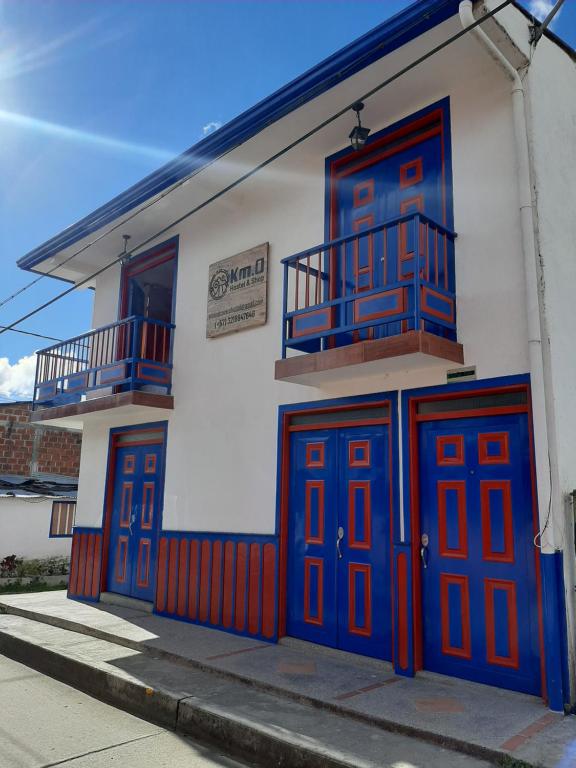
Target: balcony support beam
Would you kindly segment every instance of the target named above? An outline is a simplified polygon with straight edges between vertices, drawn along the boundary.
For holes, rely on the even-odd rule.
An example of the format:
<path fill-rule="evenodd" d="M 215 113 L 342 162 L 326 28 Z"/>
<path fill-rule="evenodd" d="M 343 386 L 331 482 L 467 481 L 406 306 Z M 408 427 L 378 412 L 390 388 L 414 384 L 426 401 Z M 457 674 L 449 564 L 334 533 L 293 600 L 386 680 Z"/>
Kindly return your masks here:
<path fill-rule="evenodd" d="M 91 398 L 80 402 L 45 408 L 39 408 L 31 413 L 31 422 L 40 423 L 57 419 L 74 419 L 81 420 L 84 415 L 129 406 L 140 406 L 172 410 L 174 406 L 174 396 L 163 394 L 133 390 L 124 392 Z"/>
<path fill-rule="evenodd" d="M 334 380 L 350 377 L 352 366 L 363 366 L 357 370 L 359 376 L 369 373 L 369 369 L 363 364 L 392 359 L 389 370 L 397 370 L 399 364 L 406 368 L 407 355 L 416 355 L 410 367 L 424 367 L 446 361 L 459 365 L 464 363 L 463 347 L 460 343 L 452 341 L 424 331 L 411 331 L 398 335 L 382 339 L 368 340 L 329 350 L 313 353 L 297 355 L 275 361 L 275 379 L 311 385 L 324 383 L 329 372 L 333 372 L 330 378 Z M 420 359 L 421 365 L 417 366 Z"/>

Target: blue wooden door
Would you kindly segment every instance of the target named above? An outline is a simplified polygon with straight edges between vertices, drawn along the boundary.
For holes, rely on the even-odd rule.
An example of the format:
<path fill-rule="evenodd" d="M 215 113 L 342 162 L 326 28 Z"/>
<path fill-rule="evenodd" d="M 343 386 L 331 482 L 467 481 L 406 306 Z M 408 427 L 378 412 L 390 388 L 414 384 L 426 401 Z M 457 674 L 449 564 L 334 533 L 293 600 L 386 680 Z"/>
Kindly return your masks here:
<path fill-rule="evenodd" d="M 336 540 L 338 525 L 338 434 L 336 430 L 324 431 L 294 432 L 291 439 L 291 472 L 289 526 L 289 561 L 287 629 L 289 635 L 328 646 L 337 647 L 338 623 L 336 588 Z"/>
<path fill-rule="evenodd" d="M 442 177 L 442 152 L 440 136 L 434 136 L 411 147 L 393 153 L 374 150 L 374 162 L 364 161 L 360 167 L 337 181 L 337 231 L 332 234 L 336 237 L 354 234 L 394 218 L 419 211 L 439 223 L 445 223 L 445 205 Z M 387 322 L 391 314 L 410 310 L 414 298 L 402 284 L 413 279 L 417 247 L 414 227 L 409 222 L 347 244 L 345 253 L 344 274 L 340 274 L 338 284 L 344 286 L 346 295 L 354 294 L 382 287 L 383 291 L 347 305 L 346 324 L 382 320 L 380 325 L 337 336 L 337 344 L 345 344 L 364 339 L 395 335 L 410 329 L 399 322 Z M 437 282 L 443 282 L 443 274 L 437 274 Z M 437 268 L 442 271 L 444 267 L 441 259 Z"/>
<path fill-rule="evenodd" d="M 154 595 L 162 484 L 163 445 L 135 445 L 117 447 L 108 564 L 108 590 L 151 602 Z"/>
<path fill-rule="evenodd" d="M 387 426 L 347 428 L 339 432 L 339 525 L 344 533 L 336 552 L 338 609 L 338 646 L 344 650 L 390 660 L 392 644 L 391 628 L 390 549 L 391 536 L 389 450 L 389 431 Z"/>
<path fill-rule="evenodd" d="M 390 519 L 389 436 L 388 427 L 384 425 L 294 433 L 291 442 L 291 465 L 287 621 L 288 634 L 310 641 L 384 659 L 391 659 L 390 548 Z"/>
<path fill-rule="evenodd" d="M 540 664 L 538 644 L 538 618 L 533 517 L 528 426 L 526 414 L 425 422 L 420 425 L 420 495 L 421 533 L 429 538 L 421 542 L 422 606 L 424 639 L 424 665 L 425 669 L 532 694 L 540 694 Z"/>

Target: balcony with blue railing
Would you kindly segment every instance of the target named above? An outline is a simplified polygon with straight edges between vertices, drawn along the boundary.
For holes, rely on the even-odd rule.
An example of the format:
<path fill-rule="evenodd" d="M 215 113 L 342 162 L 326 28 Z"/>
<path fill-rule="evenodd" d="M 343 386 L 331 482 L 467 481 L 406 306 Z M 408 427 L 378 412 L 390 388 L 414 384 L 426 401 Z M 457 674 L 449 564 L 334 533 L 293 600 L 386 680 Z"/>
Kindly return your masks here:
<path fill-rule="evenodd" d="M 371 363 L 373 370 L 385 372 L 396 369 L 424 367 L 445 362 L 452 365 L 463 363 L 463 348 L 457 341 L 455 275 L 455 234 L 421 213 L 410 213 L 363 230 L 310 248 L 284 259 L 282 358 L 276 362 L 276 378 L 312 385 L 346 375 L 366 373 L 365 363 Z"/>
<path fill-rule="evenodd" d="M 36 420 L 47 420 L 57 409 L 62 416 L 79 414 L 134 403 L 171 407 L 166 398 L 171 401 L 172 369 L 173 324 L 137 316 L 132 316 L 38 351 L 33 400 Z"/>

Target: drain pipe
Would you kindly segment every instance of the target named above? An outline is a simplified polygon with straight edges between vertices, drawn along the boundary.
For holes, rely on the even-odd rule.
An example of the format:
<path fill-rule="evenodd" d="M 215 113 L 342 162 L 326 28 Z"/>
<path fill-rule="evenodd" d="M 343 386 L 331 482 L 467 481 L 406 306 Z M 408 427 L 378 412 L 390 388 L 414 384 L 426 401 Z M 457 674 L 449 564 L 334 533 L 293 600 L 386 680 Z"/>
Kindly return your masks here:
<path fill-rule="evenodd" d="M 534 417 L 535 449 L 537 466 L 539 470 L 538 483 L 538 493 L 540 516 L 540 531 L 548 523 L 544 541 L 537 542 L 551 552 L 554 548 L 554 527 L 548 519 L 552 486 L 550 466 L 555 466 L 549 460 L 549 435 L 554 422 L 553 404 L 547 394 L 551 392 L 549 377 L 545 375 L 545 368 L 542 332 L 546 327 L 543 287 L 543 279 L 539 262 L 535 234 L 535 213 L 533 205 L 528 144 L 528 132 L 525 111 L 525 95 L 523 83 L 517 71 L 498 48 L 479 26 L 470 31 L 505 71 L 512 81 L 512 99 L 521 230 L 521 238 L 524 264 L 529 360 Z M 464 29 L 474 23 L 471 0 L 463 0 L 459 7 L 460 18 Z"/>
<path fill-rule="evenodd" d="M 534 445 L 538 478 L 539 533 L 535 541 L 547 555 L 554 553 L 558 536 L 553 511 L 559 507 L 558 480 L 558 468 L 554 438 L 555 426 L 549 357 L 543 274 L 536 239 L 536 215 L 533 202 L 524 85 L 517 71 L 483 30 L 478 25 L 470 31 L 504 70 L 512 82 L 512 100 L 522 247 L 524 263 L 529 361 L 533 409 Z M 549 704 L 552 709 L 562 709 L 562 699 L 558 700 L 558 693 L 561 689 L 561 672 L 551 659 L 557 653 L 549 648 L 553 638 L 549 635 L 550 627 L 544 626 L 545 646 L 552 652 L 546 654 Z M 543 573 L 544 606 L 553 614 L 557 594 L 555 589 L 557 582 L 550 574 Z M 466 28 L 475 22 L 472 0 L 463 0 L 458 7 L 462 26 Z M 547 571 L 554 558 L 542 558 L 543 570 Z M 554 615 L 551 621 L 558 621 L 558 616 Z"/>

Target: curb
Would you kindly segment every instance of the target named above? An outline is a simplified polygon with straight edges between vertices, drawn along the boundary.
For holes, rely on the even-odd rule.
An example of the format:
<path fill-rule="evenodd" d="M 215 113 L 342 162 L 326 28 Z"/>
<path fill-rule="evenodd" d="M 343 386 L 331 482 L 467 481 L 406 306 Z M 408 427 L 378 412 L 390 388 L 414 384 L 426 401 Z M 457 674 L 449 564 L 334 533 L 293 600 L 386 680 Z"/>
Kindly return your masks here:
<path fill-rule="evenodd" d="M 356 760 L 352 762 L 340 759 L 326 750 L 316 750 L 274 735 L 265 727 L 259 728 L 236 717 L 212 710 L 209 706 L 204 706 L 192 697 L 179 698 L 170 692 L 151 688 L 115 676 L 105 671 L 0 631 L 0 653 L 10 658 L 88 694 L 104 702 L 168 729 L 218 747 L 230 756 L 250 761 L 265 768 L 370 768 L 375 764 Z"/>
<path fill-rule="evenodd" d="M 507 768 L 540 768 L 537 764 L 530 763 L 499 750 L 465 741 L 383 718 L 374 717 L 309 696 L 303 695 L 195 660 L 182 657 L 127 638 L 120 638 L 107 632 L 89 627 L 77 622 L 6 605 L 0 602 L 0 614 L 16 615 L 29 620 L 87 636 L 134 650 L 155 659 L 194 669 L 249 686 L 254 689 L 321 710 L 342 717 L 375 727 L 385 731 L 413 738 L 472 757 L 482 759 Z M 175 712 L 173 718 L 159 720 L 148 706 L 152 701 L 142 700 L 144 688 L 116 678 L 108 673 L 77 661 L 60 658 L 67 664 L 76 664 L 92 672 L 134 687 L 135 700 L 132 693 L 123 697 L 105 698 L 110 689 L 106 686 L 86 687 L 86 677 L 67 679 L 49 670 L 50 663 L 46 669 L 30 663 L 31 656 L 27 653 L 21 657 L 12 656 L 10 651 L 5 650 L 7 639 L 9 647 L 13 642 L 46 654 L 58 656 L 60 655 L 0 632 L 0 652 L 23 663 L 136 715 L 178 731 L 222 745 L 222 724 L 218 725 L 220 716 L 198 706 L 203 718 L 196 720 L 190 715 L 185 721 L 194 722 L 196 730 L 187 732 L 181 728 L 181 719 L 179 713 L 179 703 L 186 702 L 186 710 L 191 706 L 186 699 L 179 699 L 168 692 L 163 694 L 175 702 Z M 236 723 L 235 733 L 248 751 L 251 743 L 246 727 L 250 733 L 255 729 Z M 312 766 L 316 763 L 279 762 L 279 766 Z M 335 761 L 335 768 L 350 765 L 341 761 Z M 318 766 L 329 766 L 324 755 Z M 226 722 L 237 722 L 232 718 L 225 718 Z M 257 759 L 257 753 L 253 753 L 249 759 Z M 208 727 L 209 721 L 213 721 L 213 728 Z M 155 690 L 153 698 L 161 694 Z M 309 751 L 308 757 L 317 754 Z M 241 757 L 246 757 L 246 752 L 242 752 Z M 273 742 L 279 741 L 271 736 Z M 272 743 L 266 749 L 273 748 Z"/>
<path fill-rule="evenodd" d="M 294 742 L 288 742 L 272 735 L 265 729 L 259 729 L 237 718 L 229 717 L 194 705 L 187 699 L 181 702 L 176 730 L 181 733 L 221 748 L 226 744 L 226 750 L 231 757 L 247 760 L 264 768 L 341 768 L 374 768 L 374 764 L 356 760 L 352 762 L 340 759 L 324 750 L 315 751 Z"/>
<path fill-rule="evenodd" d="M 120 708 L 134 715 L 172 730 L 176 729 L 178 706 L 178 699 L 168 692 L 149 689 L 142 685 L 118 677 L 77 660 L 66 657 L 54 651 L 0 631 L 0 653 L 10 658 L 75 688 L 91 695 L 104 702 Z"/>

